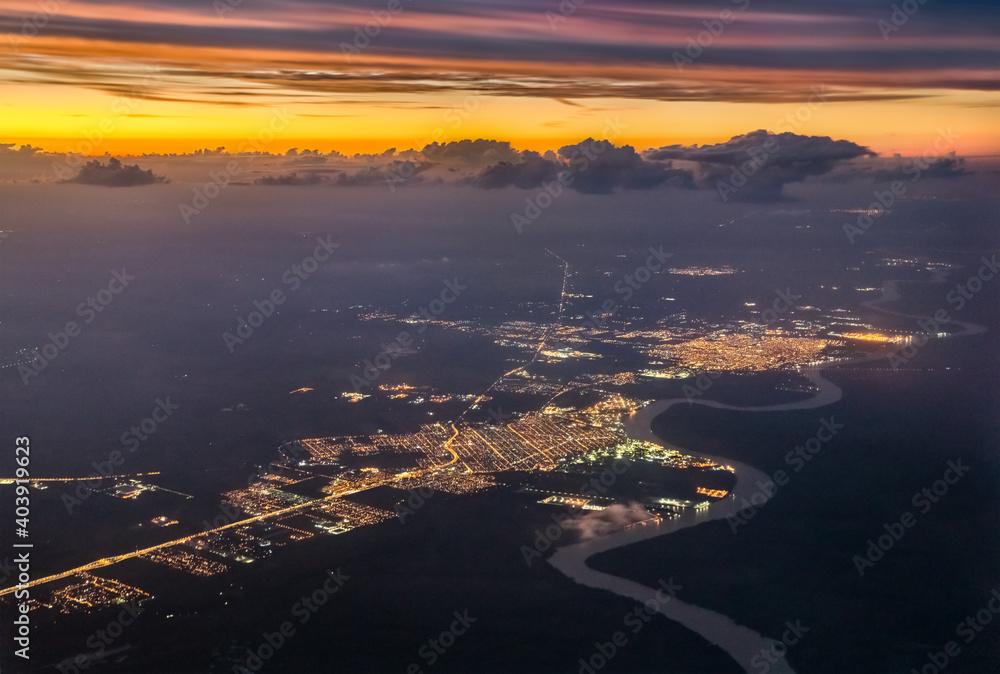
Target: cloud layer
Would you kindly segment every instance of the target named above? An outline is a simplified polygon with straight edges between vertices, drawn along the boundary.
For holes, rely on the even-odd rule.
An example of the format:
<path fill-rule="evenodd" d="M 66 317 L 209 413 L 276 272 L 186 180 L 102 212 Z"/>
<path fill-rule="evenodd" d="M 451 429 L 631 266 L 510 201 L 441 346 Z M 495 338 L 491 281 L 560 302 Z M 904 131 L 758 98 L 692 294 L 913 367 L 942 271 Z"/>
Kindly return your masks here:
<path fill-rule="evenodd" d="M 893 18 L 893 5 L 853 0 L 820 3 L 785 0 L 737 0 L 712 6 L 696 0 L 590 0 L 584 4 L 514 0 L 478 4 L 461 0 L 404 0 L 394 12 L 389 2 L 282 0 L 265 4 L 151 1 L 132 6 L 104 0 L 57 3 L 40 29 L 29 22 L 41 7 L 33 0 L 8 0 L 0 13 L 0 32 L 10 34 L 14 54 L 8 63 L 8 80 L 74 84 L 121 96 L 136 79 L 136 62 L 164 64 L 155 95 L 156 99 L 242 104 L 280 92 L 305 98 L 321 94 L 385 94 L 474 91 L 495 95 L 568 98 L 615 97 L 654 100 L 793 101 L 818 80 L 838 88 L 833 101 L 910 97 L 916 89 L 996 90 L 995 4 L 967 0 L 920 4 L 915 13 Z"/>
<path fill-rule="evenodd" d="M 689 186 L 693 180 L 690 172 L 672 168 L 669 164 L 646 161 L 630 146 L 615 147 L 611 142 L 589 138 L 579 143 L 561 147 L 555 155 L 547 152 L 547 157 L 532 151 L 523 151 L 516 162 L 506 161 L 487 167 L 471 179 L 471 184 L 488 189 L 512 186 L 524 189 L 538 188 L 557 179 L 563 174 L 562 182 L 571 189 L 587 194 L 610 194 L 618 189 L 647 190 L 667 184 L 678 186 Z"/>
<path fill-rule="evenodd" d="M 744 201 L 773 201 L 782 199 L 784 185 L 829 173 L 840 163 L 862 157 L 874 156 L 875 152 L 847 140 L 834 140 L 828 137 L 799 135 L 791 132 L 773 134 L 763 130 L 757 130 L 715 145 L 668 146 L 646 152 L 645 157 L 651 160 L 683 160 L 695 162 L 701 167 L 700 184 L 718 189 L 724 199 L 733 198 Z"/>
<path fill-rule="evenodd" d="M 871 150 L 850 140 L 757 130 L 711 145 L 672 145 L 638 152 L 631 146 L 591 138 L 542 153 L 529 150 L 518 151 L 505 141 L 471 139 L 404 150 L 348 156 L 338 152 L 301 151 L 232 153 L 221 147 L 184 154 L 144 154 L 138 157 L 144 168 L 109 156 L 106 163 L 78 155 L 47 151 L 30 145 L 0 144 L 0 180 L 72 183 L 109 186 L 131 186 L 165 182 L 202 184 L 223 172 L 234 185 L 348 187 L 356 186 L 411 187 L 426 184 L 448 184 L 487 190 L 515 189 L 519 190 L 564 189 L 592 195 L 606 195 L 618 192 L 678 189 L 716 191 L 723 201 L 784 201 L 786 185 L 817 178 L 837 182 L 959 178 L 969 173 L 962 158 L 943 151 L 909 159 L 898 157 L 877 159 Z"/>
<path fill-rule="evenodd" d="M 152 184 L 156 182 L 163 182 L 163 178 L 154 175 L 152 170 L 143 170 L 137 165 L 123 165 L 117 158 L 111 157 L 106 165 L 97 160 L 88 161 L 80 170 L 78 174 L 68 181 L 79 184 L 112 187 L 125 187 Z"/>

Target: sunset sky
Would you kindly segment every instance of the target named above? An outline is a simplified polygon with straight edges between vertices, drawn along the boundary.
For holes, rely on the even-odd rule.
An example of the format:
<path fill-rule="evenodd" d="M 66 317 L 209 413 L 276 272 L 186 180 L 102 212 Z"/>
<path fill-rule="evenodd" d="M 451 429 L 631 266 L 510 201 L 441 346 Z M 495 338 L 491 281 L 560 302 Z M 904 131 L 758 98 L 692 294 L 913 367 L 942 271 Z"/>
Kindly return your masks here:
<path fill-rule="evenodd" d="M 294 147 L 367 153 L 470 138 L 503 139 L 522 149 L 543 150 L 605 134 L 611 122 L 620 130 L 614 141 L 642 149 L 672 144 L 714 143 L 757 129 L 846 138 L 884 154 L 920 154 L 948 126 L 959 137 L 955 150 L 964 155 L 1000 154 L 997 87 L 999 14 L 995 2 L 911 0 L 893 16 L 893 3 L 850 0 L 586 1 L 576 6 L 569 0 L 373 0 L 362 2 L 303 0 L 144 0 L 0 0 L 0 142 L 31 144 L 53 151 L 74 150 L 83 138 L 101 136 L 99 153 L 184 152 L 206 147 L 233 146 L 260 133 L 282 106 L 291 120 L 267 147 L 270 152 Z"/>

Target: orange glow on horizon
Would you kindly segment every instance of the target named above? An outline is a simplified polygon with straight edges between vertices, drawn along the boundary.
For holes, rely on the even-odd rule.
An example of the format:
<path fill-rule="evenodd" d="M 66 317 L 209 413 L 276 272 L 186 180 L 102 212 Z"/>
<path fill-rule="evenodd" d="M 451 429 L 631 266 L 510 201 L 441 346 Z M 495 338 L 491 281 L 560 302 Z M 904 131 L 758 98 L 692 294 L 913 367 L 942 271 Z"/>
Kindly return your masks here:
<path fill-rule="evenodd" d="M 107 154 L 122 156 L 139 156 L 143 154 L 182 154 L 223 147 L 234 153 L 247 137 L 107 137 L 91 152 L 82 152 L 84 139 L 80 136 L 57 137 L 16 136 L 1 138 L 0 142 L 34 146 L 50 152 L 71 152 L 97 157 Z M 379 154 L 393 147 L 398 151 L 423 148 L 410 137 L 384 138 L 344 137 L 336 138 L 305 137 L 276 139 L 264 149 L 274 154 L 283 154 L 290 149 L 315 150 L 325 153 L 335 151 L 345 155 L 362 154 Z M 882 157 L 890 157 L 897 153 L 904 157 L 921 156 L 931 147 L 935 136 L 869 135 L 843 135 L 831 132 L 816 131 L 811 135 L 829 135 L 835 138 L 846 138 L 870 148 Z M 739 131 L 716 133 L 711 135 L 687 134 L 670 137 L 623 137 L 614 140 L 615 145 L 630 145 L 639 151 L 676 144 L 684 145 L 721 143 L 736 135 L 751 131 L 758 127 L 746 127 Z M 590 136 L 596 137 L 600 134 L 583 134 L 561 137 L 514 137 L 500 133 L 449 137 L 444 142 L 481 138 L 509 141 L 516 150 L 530 150 L 542 153 L 579 142 Z M 957 155 L 969 157 L 1000 156 L 1000 134 L 973 136 L 963 135 L 955 148 Z"/>
<path fill-rule="evenodd" d="M 48 151 L 90 154 L 181 153 L 222 146 L 232 151 L 261 129 L 273 107 L 287 107 L 294 121 L 262 149 L 276 154 L 296 147 L 353 154 L 422 148 L 427 143 L 481 138 L 508 141 L 518 150 L 546 151 L 594 137 L 642 150 L 673 144 L 713 144 L 759 129 L 847 139 L 885 156 L 924 154 L 944 129 L 952 128 L 958 139 L 952 149 L 961 156 L 1000 155 L 1000 126 L 996 122 L 996 68 L 983 64 L 967 70 L 946 62 L 918 69 L 751 66 L 702 62 L 682 70 L 648 56 L 598 61 L 559 60 L 557 51 L 543 51 L 546 40 L 559 39 L 558 47 L 578 44 L 656 46 L 668 42 L 683 44 L 688 24 L 656 23 L 651 19 L 667 17 L 682 21 L 714 16 L 715 10 L 665 7 L 621 10 L 641 20 L 602 23 L 582 12 L 555 37 L 541 16 L 499 9 L 487 15 L 408 10 L 393 19 L 392 29 L 440 32 L 471 38 L 523 36 L 537 41 L 541 50 L 457 53 L 443 49 L 391 48 L 385 41 L 348 58 L 334 42 L 282 40 L 264 43 L 218 37 L 187 43 L 176 31 L 141 42 L 148 28 L 117 34 L 110 30 L 57 35 L 43 31 L 16 44 L 6 63 L 7 79 L 0 79 L 1 142 L 36 145 Z M 227 29 L 322 30 L 350 35 L 353 24 L 369 19 L 367 11 L 318 7 L 290 12 L 277 6 L 248 7 L 225 16 Z M 220 24 L 214 12 L 184 8 L 174 10 L 122 4 L 102 6 L 63 4 L 60 15 L 95 21 L 114 13 L 116 21 L 189 30 L 193 36 Z M 884 49 L 881 39 L 841 33 L 790 35 L 782 48 L 832 47 Z M 770 35 L 736 31 L 727 35 L 729 49 L 765 47 Z M 992 37 L 937 35 L 937 46 L 986 48 Z M 745 21 L 767 22 L 782 30 L 802 22 L 800 15 L 762 12 Z M 827 98 L 803 119 L 794 119 L 817 85 Z M 893 49 L 923 44 L 921 34 L 893 35 Z M 9 0 L 9 11 L 26 13 L 37 10 L 35 0 Z M 605 130 L 620 118 L 622 131 L 613 137 Z M 87 151 L 84 139 L 99 135 L 100 141 Z"/>

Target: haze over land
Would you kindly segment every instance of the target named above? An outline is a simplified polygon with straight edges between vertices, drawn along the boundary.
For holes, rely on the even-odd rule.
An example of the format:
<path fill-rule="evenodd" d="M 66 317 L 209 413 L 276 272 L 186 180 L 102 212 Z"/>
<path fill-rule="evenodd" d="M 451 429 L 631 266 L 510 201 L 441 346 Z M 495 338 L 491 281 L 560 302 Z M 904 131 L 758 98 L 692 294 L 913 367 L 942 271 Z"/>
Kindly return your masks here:
<path fill-rule="evenodd" d="M 1000 6 L 984 1 L 620 0 L 285 0 L 267 1 L 0 0 L 0 423 L 8 446 L 0 465 L 0 671 L 25 673 L 474 672 L 800 672 L 998 672 L 1000 663 L 1000 453 L 997 331 L 1000 327 L 1000 128 L 996 119 Z"/>

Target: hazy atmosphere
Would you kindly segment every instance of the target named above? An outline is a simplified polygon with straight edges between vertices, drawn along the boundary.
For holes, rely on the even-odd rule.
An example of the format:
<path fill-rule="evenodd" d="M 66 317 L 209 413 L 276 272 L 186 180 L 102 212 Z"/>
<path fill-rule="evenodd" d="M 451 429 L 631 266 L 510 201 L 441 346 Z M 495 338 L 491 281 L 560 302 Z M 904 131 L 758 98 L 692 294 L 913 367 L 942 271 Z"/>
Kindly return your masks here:
<path fill-rule="evenodd" d="M 0 662 L 2 673 L 384 673 L 988 673 L 1000 667 L 1000 473 L 996 331 L 1000 328 L 1000 120 L 996 114 L 1000 10 L 991 2 L 582 1 L 151 2 L 0 0 L 0 422 L 7 450 L 0 459 Z"/>

